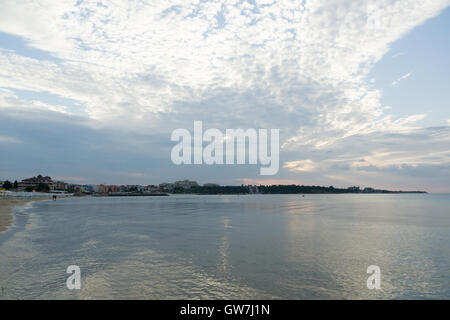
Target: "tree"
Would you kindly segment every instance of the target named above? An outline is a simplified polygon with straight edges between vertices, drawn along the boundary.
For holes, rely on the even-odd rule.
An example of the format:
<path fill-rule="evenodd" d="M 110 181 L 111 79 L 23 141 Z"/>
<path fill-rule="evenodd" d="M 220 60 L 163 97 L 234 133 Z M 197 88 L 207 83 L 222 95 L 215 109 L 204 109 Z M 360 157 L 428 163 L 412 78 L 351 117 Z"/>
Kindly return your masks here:
<path fill-rule="evenodd" d="M 32 192 L 33 191 L 33 187 L 31 186 L 27 186 L 25 189 L 26 192 Z"/>
<path fill-rule="evenodd" d="M 176 186 L 175 188 L 174 186 L 173 193 L 184 193 L 185 190 L 183 190 L 185 189 L 179 186 Z"/>
<path fill-rule="evenodd" d="M 50 188 L 48 184 L 44 183 L 39 183 L 37 187 L 36 191 L 42 192 L 46 192 L 50 191 Z"/>
<path fill-rule="evenodd" d="M 13 185 L 13 189 L 18 189 L 18 184 L 17 180 L 15 180 Z"/>
<path fill-rule="evenodd" d="M 3 183 L 3 188 L 7 190 L 10 190 L 13 186 L 11 182 L 7 180 Z"/>

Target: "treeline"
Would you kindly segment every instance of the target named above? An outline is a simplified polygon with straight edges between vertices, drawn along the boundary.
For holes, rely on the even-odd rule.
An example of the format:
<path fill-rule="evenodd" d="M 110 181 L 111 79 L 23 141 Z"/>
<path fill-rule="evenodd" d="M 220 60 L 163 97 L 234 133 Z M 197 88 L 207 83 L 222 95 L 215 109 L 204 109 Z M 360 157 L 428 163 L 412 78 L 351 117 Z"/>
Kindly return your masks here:
<path fill-rule="evenodd" d="M 250 194 L 249 189 L 243 186 L 194 186 L 189 189 L 175 188 L 174 193 L 186 193 L 211 195 L 214 194 Z"/>
<path fill-rule="evenodd" d="M 27 186 L 24 190 L 24 191 L 29 192 L 35 191 L 40 192 L 46 192 L 50 191 L 50 188 L 48 184 L 44 183 L 40 183 L 36 186 Z M 17 191 L 19 187 L 17 180 L 16 179 L 13 183 L 7 180 L 0 186 L 0 187 L 6 190 L 10 190 Z"/>
<path fill-rule="evenodd" d="M 255 193 L 266 194 L 296 194 L 309 193 L 307 194 L 316 193 L 346 193 L 355 192 L 345 189 L 337 189 L 333 187 L 310 186 L 288 185 L 274 185 L 270 186 L 260 186 L 256 187 L 252 186 L 219 186 L 209 187 L 201 186 L 193 187 L 184 190 L 180 188 L 173 193 L 182 193 L 205 194 L 251 194 Z"/>
<path fill-rule="evenodd" d="M 301 194 L 306 193 L 304 194 L 327 193 L 354 193 L 360 190 L 355 188 L 343 189 L 335 188 L 332 186 L 328 187 L 320 186 L 314 186 L 292 185 L 273 185 L 271 186 L 262 186 L 258 187 L 260 193 L 265 194 Z"/>
<path fill-rule="evenodd" d="M 338 194 L 361 193 L 427 193 L 423 191 L 397 191 L 381 190 L 370 188 L 360 189 L 359 187 L 339 188 L 319 186 L 289 185 L 271 185 L 269 186 L 196 186 L 189 189 L 175 188 L 174 193 L 205 194 L 203 195 L 224 194 L 302 194 Z"/>
<path fill-rule="evenodd" d="M 0 187 L 6 190 L 17 189 L 18 187 L 18 183 L 16 179 L 13 184 L 12 182 L 11 182 L 7 180 L 1 185 L 0 186 Z"/>

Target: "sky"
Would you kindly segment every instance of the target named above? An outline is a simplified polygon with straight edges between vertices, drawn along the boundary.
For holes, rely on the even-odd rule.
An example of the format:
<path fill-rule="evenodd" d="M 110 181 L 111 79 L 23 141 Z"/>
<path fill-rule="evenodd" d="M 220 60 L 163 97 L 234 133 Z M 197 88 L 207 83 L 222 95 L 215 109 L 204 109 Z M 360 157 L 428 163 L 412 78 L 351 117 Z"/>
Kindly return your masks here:
<path fill-rule="evenodd" d="M 450 192 L 450 38 L 450 0 L 385 0 L 373 1 L 351 0 L 270 0 L 192 1 L 188 0 L 116 1 L 0 0 L 0 180 L 25 178 L 39 174 L 74 183 L 153 184 L 184 179 L 233 185 L 246 184 L 291 184 L 375 187 L 396 190 L 425 190 L 431 192 Z M 280 129 L 280 170 L 276 176 L 261 176 L 258 165 L 174 165 L 171 161 L 171 132 L 179 127 L 192 131 L 195 120 L 202 121 L 205 128 L 253 128 Z"/>

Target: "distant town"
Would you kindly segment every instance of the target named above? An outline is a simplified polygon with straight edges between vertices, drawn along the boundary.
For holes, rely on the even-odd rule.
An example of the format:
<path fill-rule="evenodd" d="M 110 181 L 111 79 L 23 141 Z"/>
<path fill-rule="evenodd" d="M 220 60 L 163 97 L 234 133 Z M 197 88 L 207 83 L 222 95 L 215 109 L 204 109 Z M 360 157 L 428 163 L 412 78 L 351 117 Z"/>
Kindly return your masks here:
<path fill-rule="evenodd" d="M 200 185 L 195 181 L 186 180 L 178 181 L 171 183 L 162 183 L 158 185 L 122 185 L 90 184 L 83 185 L 67 183 L 63 181 L 55 181 L 49 176 L 38 175 L 19 181 L 0 181 L 0 192 L 41 192 L 58 194 L 90 195 L 99 196 L 165 196 L 169 194 L 201 194 L 205 195 L 222 194 L 326 194 L 331 193 L 335 194 L 354 193 L 427 193 L 424 191 L 395 191 L 375 189 L 370 187 L 362 188 L 358 186 L 354 186 L 346 188 L 340 188 L 317 186 L 291 185 L 255 185 L 223 186 L 213 183 L 208 183 Z"/>

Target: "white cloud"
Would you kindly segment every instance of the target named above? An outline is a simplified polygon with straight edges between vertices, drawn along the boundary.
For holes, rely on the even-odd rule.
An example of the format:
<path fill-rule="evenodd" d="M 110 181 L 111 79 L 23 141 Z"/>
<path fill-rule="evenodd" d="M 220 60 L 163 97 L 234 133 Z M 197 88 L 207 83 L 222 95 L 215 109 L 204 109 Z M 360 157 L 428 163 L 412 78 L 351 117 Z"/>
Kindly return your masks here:
<path fill-rule="evenodd" d="M 14 137 L 6 136 L 0 136 L 0 143 L 20 143 L 23 141 Z"/>
<path fill-rule="evenodd" d="M 17 110 L 19 109 L 25 111 L 37 111 L 41 110 L 46 111 L 50 111 L 68 115 L 71 114 L 67 111 L 67 107 L 65 106 L 58 105 L 46 103 L 38 100 L 26 100 L 22 99 L 15 94 L 10 90 L 0 88 L 0 109 L 7 110 Z"/>
<path fill-rule="evenodd" d="M 392 54 L 392 58 L 397 58 L 401 56 L 403 56 L 407 53 L 401 52 L 399 52 L 397 53 L 393 55 Z"/>
<path fill-rule="evenodd" d="M 306 171 L 313 171 L 316 169 L 316 165 L 312 160 L 308 159 L 305 160 L 291 161 L 286 162 L 283 167 L 286 168 L 291 171 L 297 172 Z"/>
<path fill-rule="evenodd" d="M 1 75 L 0 86 L 40 91 L 46 91 L 83 102 L 90 116 L 101 120 L 130 113 L 149 113 L 174 111 L 174 101 L 197 101 L 207 98 L 209 93 L 218 89 L 230 89 L 236 92 L 260 89 L 277 103 L 294 105 L 295 110 L 310 109 L 318 115 L 312 119 L 316 126 L 340 130 L 342 126 L 357 125 L 356 131 L 366 131 L 381 114 L 377 92 L 369 90 L 363 80 L 371 66 L 387 52 L 390 44 L 412 28 L 438 13 L 447 5 L 449 1 L 435 1 L 422 4 L 415 1 L 390 2 L 385 0 L 374 5 L 371 1 L 354 3 L 347 1 L 307 1 L 303 6 L 294 1 L 270 1 L 256 2 L 258 10 L 252 11 L 248 2 L 231 1 L 223 5 L 218 1 L 173 1 L 146 2 L 140 1 L 114 3 L 106 1 L 101 5 L 94 1 L 76 2 L 47 1 L 1 2 L 0 30 L 21 36 L 28 40 L 30 45 L 49 52 L 62 60 L 61 65 L 19 57 L 12 53 L 2 52 L 2 65 L 6 66 Z M 219 26 L 217 17 L 221 13 L 225 23 Z M 286 92 L 289 87 L 295 92 Z M 373 98 L 363 100 L 366 95 Z M 313 92 L 303 92 L 304 88 Z"/>
<path fill-rule="evenodd" d="M 395 87 L 399 82 L 408 78 L 412 75 L 412 72 L 410 72 L 400 77 L 392 82 L 392 86 L 394 86 Z"/>

